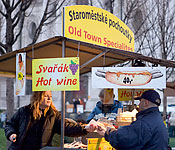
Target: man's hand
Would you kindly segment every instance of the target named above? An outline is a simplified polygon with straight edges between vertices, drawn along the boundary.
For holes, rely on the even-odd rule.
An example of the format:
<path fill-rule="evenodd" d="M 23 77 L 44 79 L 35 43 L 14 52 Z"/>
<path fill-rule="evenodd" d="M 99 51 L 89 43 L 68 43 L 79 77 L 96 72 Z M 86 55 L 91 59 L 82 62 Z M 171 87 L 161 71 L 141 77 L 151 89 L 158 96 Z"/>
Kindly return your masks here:
<path fill-rule="evenodd" d="M 10 141 L 15 142 L 16 142 L 16 138 L 18 136 L 15 134 L 13 134 L 9 137 Z"/>
<path fill-rule="evenodd" d="M 110 127 L 112 126 L 106 128 L 106 132 L 109 136 L 109 134 L 111 130 L 111 129 L 116 130 L 114 126 Z"/>
<path fill-rule="evenodd" d="M 97 127 L 97 133 L 103 136 L 105 135 L 106 129 L 104 126 L 98 125 L 97 124 L 98 129 Z"/>
<path fill-rule="evenodd" d="M 115 129 L 115 127 L 113 126 L 108 127 L 110 126 L 107 127 L 101 126 L 98 125 L 97 131 L 100 135 L 104 136 L 106 131 L 107 134 L 110 134 L 108 133 L 112 130 L 110 129 Z"/>

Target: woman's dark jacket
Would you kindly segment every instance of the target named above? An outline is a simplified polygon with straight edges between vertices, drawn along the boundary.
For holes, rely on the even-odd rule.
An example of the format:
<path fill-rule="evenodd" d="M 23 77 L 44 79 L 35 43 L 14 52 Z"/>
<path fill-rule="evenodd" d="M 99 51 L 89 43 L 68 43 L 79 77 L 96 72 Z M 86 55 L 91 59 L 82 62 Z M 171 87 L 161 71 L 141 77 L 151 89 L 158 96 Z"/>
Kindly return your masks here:
<path fill-rule="evenodd" d="M 22 107 L 21 107 L 6 124 L 5 129 L 5 134 L 8 140 L 9 140 L 10 135 L 15 134 L 17 135 L 17 139 L 15 143 L 12 142 L 11 146 L 8 148 L 11 150 L 20 150 L 20 147 L 22 144 L 28 129 L 30 125 L 32 113 L 32 110 L 30 109 L 30 105 Z M 45 121 L 43 127 L 42 134 L 42 138 L 41 147 L 48 146 L 50 146 L 52 141 L 52 139 L 55 133 L 61 134 L 61 116 L 60 112 L 57 111 L 55 115 L 51 107 L 47 113 Z M 87 134 L 86 130 L 81 126 L 77 124 L 77 123 L 70 119 L 65 119 L 65 136 L 79 136 Z"/>
<path fill-rule="evenodd" d="M 111 129 L 112 130 L 108 133 L 110 134 L 105 133 L 105 139 L 110 142 L 111 145 L 115 148 L 121 150 L 167 150 L 168 148 L 168 136 L 166 128 L 161 117 L 161 115 L 157 107 L 153 107 L 148 109 L 147 109 L 138 113 L 136 117 L 137 117 L 137 120 L 130 125 L 128 126 L 124 126 L 118 129 L 119 130 Z"/>

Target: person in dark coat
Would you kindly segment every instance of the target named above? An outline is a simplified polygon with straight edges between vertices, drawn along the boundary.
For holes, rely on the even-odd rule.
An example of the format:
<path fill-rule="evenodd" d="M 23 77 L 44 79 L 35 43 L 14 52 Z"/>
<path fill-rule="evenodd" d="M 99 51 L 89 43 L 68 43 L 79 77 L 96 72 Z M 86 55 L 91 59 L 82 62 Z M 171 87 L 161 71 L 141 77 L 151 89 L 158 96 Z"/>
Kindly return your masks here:
<path fill-rule="evenodd" d="M 55 133 L 61 134 L 61 113 L 57 111 L 52 101 L 52 95 L 51 91 L 35 91 L 32 96 L 30 105 L 22 107 L 16 112 L 10 120 L 6 122 L 5 130 L 5 134 L 8 140 L 12 142 L 9 148 L 9 150 L 37 150 L 43 147 L 47 146 L 51 146 L 52 139 Z M 65 136 L 77 136 L 86 135 L 88 131 L 82 126 L 78 124 L 74 121 L 70 119 L 65 119 Z"/>
<path fill-rule="evenodd" d="M 168 148 L 168 135 L 167 131 L 160 114 L 158 107 L 159 106 L 161 102 L 160 95 L 154 90 L 149 90 L 144 92 L 141 96 L 136 98 L 140 100 L 139 107 L 139 111 L 136 116 L 137 120 L 130 124 L 132 125 L 120 127 L 118 130 L 113 128 L 108 128 L 110 127 L 104 128 L 98 125 L 97 132 L 100 134 L 104 136 L 107 141 L 115 148 L 121 150 L 167 150 Z"/>
<path fill-rule="evenodd" d="M 80 100 L 77 98 L 73 100 L 74 102 L 74 112 L 77 113 L 77 105 L 81 104 L 80 103 Z"/>
<path fill-rule="evenodd" d="M 122 104 L 118 100 L 114 100 L 114 103 L 112 104 L 103 104 L 104 96 L 104 91 L 105 93 L 104 89 L 102 89 L 99 94 L 100 102 L 99 100 L 96 104 L 96 106 L 90 114 L 87 119 L 86 122 L 89 123 L 92 119 L 97 120 L 101 118 L 105 117 L 110 120 L 115 120 L 118 112 L 118 108 L 123 108 Z"/>

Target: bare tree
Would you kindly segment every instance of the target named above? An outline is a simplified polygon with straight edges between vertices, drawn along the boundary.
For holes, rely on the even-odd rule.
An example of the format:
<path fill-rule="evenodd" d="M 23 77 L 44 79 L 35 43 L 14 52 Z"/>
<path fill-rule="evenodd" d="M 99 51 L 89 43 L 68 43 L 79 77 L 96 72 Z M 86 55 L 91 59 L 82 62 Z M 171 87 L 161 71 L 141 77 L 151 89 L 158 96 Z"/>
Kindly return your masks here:
<path fill-rule="evenodd" d="M 154 58 L 158 58 L 171 60 L 175 60 L 175 56 L 174 51 L 175 45 L 174 40 L 175 42 L 175 35 L 174 31 L 175 27 L 175 17 L 174 15 L 175 11 L 174 7 L 175 5 L 172 0 L 160 0 L 156 1 L 152 0 L 148 0 L 144 5 L 147 11 L 147 15 L 146 22 L 145 21 L 146 29 L 144 25 L 144 28 L 143 33 L 136 42 L 138 42 L 139 47 L 136 51 L 152 57 Z M 173 75 L 172 73 L 174 72 L 174 68 L 167 68 L 167 80 Z M 142 42 L 141 46 L 139 43 L 141 43 Z"/>
<path fill-rule="evenodd" d="M 134 32 L 135 38 L 135 51 L 154 58 L 158 58 L 171 60 L 175 60 L 175 31 L 174 33 L 175 27 L 175 4 L 173 0 L 126 0 L 124 5 L 123 6 L 122 11 L 123 17 L 122 21 L 126 23 L 132 30 Z M 172 82 L 175 82 L 174 73 L 174 68 L 167 68 L 166 71 L 167 74 L 166 79 Z M 164 97 L 163 103 L 164 109 L 164 113 L 163 111 L 164 120 L 166 117 L 166 110 L 167 102 L 166 97 Z M 126 64 L 122 64 L 122 67 L 123 66 L 129 63 L 124 63 Z M 111 11 L 109 12 L 113 12 L 115 11 Z M 154 65 L 153 63 L 151 66 Z"/>
<path fill-rule="evenodd" d="M 174 34 L 175 26 L 175 15 L 174 17 L 175 11 L 175 5 L 173 0 L 159 0 L 155 1 L 153 0 L 149 0 L 149 3 L 146 3 L 147 9 L 149 10 L 151 5 L 152 6 L 156 6 L 152 10 L 152 12 L 147 19 L 147 25 L 150 29 L 145 35 L 144 41 L 142 45 L 138 50 L 138 51 L 154 58 L 158 58 L 171 60 L 175 60 L 175 42 L 174 44 L 175 38 L 175 32 Z M 166 77 L 167 81 L 175 82 L 174 73 L 174 68 L 167 68 L 166 71 L 167 76 Z M 164 109 L 163 114 L 163 118 L 165 121 L 166 117 L 166 113 L 167 99 L 164 95 L 163 102 Z"/>
<path fill-rule="evenodd" d="M 174 33 L 175 25 L 175 15 L 174 17 L 175 11 L 175 3 L 171 0 L 126 0 L 122 5 L 119 4 L 121 4 L 122 0 L 118 0 L 116 4 L 116 0 L 106 2 L 106 0 L 101 1 L 97 0 L 99 4 L 104 10 L 108 7 L 106 6 L 112 6 L 109 11 L 115 15 L 115 9 L 116 5 L 119 5 L 118 8 L 122 6 L 124 8 L 116 10 L 118 11 L 122 11 L 122 21 L 129 26 L 134 33 L 136 46 L 135 47 L 135 51 L 154 58 L 158 58 L 171 60 L 175 60 L 175 55 L 174 51 L 175 45 L 174 40 L 175 42 L 175 31 Z M 172 74 L 173 71 L 174 73 L 174 68 L 168 68 L 167 71 L 167 79 L 169 79 Z M 107 3 L 111 3 L 110 5 Z"/>
<path fill-rule="evenodd" d="M 19 38 L 22 31 L 23 30 L 24 22 L 26 18 L 26 14 L 27 14 L 30 15 L 32 14 L 32 10 L 29 14 L 27 12 L 30 8 L 35 7 L 35 3 L 38 1 L 32 0 L 2 0 L 0 3 L 1 8 L 0 11 L 0 20 L 4 20 L 2 21 L 6 23 L 4 25 L 0 24 L 5 27 L 5 37 L 0 39 L 0 53 L 2 54 L 7 53 L 13 51 L 13 47 Z M 55 21 L 60 14 L 60 9 L 63 5 L 65 2 L 65 0 L 57 1 L 59 0 L 44 0 L 46 1 L 42 1 L 42 2 L 44 6 L 44 10 L 41 17 L 39 25 L 36 28 L 31 45 L 35 43 L 39 37 L 39 36 L 42 31 L 43 26 L 47 25 Z M 8 111 L 7 117 L 9 118 L 12 116 L 14 108 L 14 94 L 13 79 L 7 78 L 6 81 L 6 93 L 7 113 Z M 53 5 L 52 9 L 49 8 Z"/>

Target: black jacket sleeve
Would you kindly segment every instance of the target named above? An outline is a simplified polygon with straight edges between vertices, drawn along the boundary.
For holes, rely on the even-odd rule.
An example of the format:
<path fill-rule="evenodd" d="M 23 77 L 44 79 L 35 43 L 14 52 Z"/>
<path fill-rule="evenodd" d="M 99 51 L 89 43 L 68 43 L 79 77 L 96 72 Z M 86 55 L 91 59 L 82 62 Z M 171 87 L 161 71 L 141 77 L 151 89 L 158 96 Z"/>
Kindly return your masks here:
<path fill-rule="evenodd" d="M 86 128 L 85 130 L 84 126 L 81 125 L 74 121 L 75 120 L 69 119 L 65 119 L 65 136 L 74 137 L 83 136 L 81 135 L 86 135 L 87 133 Z M 60 113 L 58 114 L 57 115 L 55 123 L 54 128 L 56 128 L 56 132 L 59 134 L 61 134 L 61 115 Z"/>
<path fill-rule="evenodd" d="M 6 122 L 6 125 L 4 131 L 5 129 L 5 134 L 7 139 L 9 140 L 10 135 L 15 134 L 19 134 L 17 132 L 18 130 L 20 117 L 20 113 L 21 109 L 19 109 L 12 117 L 11 119 Z"/>

